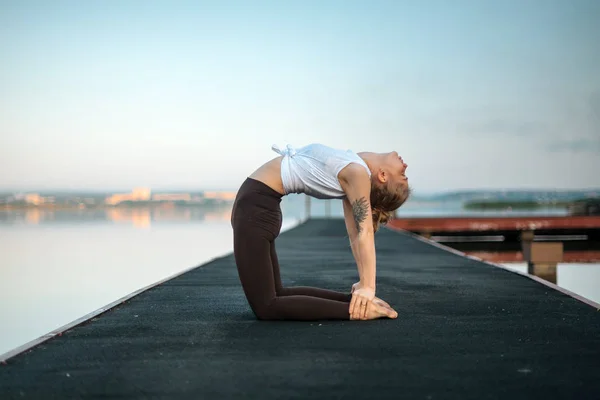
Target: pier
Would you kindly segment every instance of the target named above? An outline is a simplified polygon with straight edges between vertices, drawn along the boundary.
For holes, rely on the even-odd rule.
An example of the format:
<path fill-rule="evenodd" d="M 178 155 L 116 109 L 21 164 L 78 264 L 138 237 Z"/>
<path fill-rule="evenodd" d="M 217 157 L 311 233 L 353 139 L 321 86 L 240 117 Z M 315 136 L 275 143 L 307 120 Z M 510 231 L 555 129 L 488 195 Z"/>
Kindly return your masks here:
<path fill-rule="evenodd" d="M 520 217 L 474 217 L 400 218 L 392 220 L 389 224 L 389 228 L 412 232 L 451 247 L 462 252 L 466 255 L 493 262 L 527 262 L 528 272 L 556 284 L 556 270 L 558 262 L 575 263 L 600 263 L 600 216 L 522 216 Z"/>
<path fill-rule="evenodd" d="M 161 398 L 220 399 L 237 398 L 278 399 L 290 398 L 343 399 L 471 399 L 492 398 L 523 399 L 593 399 L 599 394 L 598 363 L 600 359 L 600 305 L 577 296 L 546 281 L 483 262 L 392 224 L 376 233 L 378 294 L 400 313 L 397 320 L 356 321 L 272 322 L 256 320 L 243 295 L 232 254 L 219 258 L 140 291 L 48 335 L 0 357 L 0 399 L 39 398 Z M 284 286 L 314 286 L 347 292 L 358 277 L 342 219 L 311 219 L 281 235 L 276 242 Z"/>

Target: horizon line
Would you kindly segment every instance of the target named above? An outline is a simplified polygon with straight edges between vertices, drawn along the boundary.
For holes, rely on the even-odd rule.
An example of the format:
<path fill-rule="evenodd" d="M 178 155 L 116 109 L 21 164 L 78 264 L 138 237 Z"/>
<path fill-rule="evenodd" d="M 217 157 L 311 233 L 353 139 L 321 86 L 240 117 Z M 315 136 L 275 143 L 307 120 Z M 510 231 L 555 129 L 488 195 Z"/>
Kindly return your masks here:
<path fill-rule="evenodd" d="M 164 192 L 196 192 L 219 191 L 237 191 L 238 189 L 223 188 L 217 189 L 213 188 L 207 189 L 193 188 L 195 189 L 183 188 L 158 188 L 146 187 L 142 185 L 124 189 L 102 189 L 78 188 L 28 189 L 0 188 L 0 193 L 35 193 L 50 192 L 63 193 L 67 192 L 84 193 L 128 193 L 137 188 L 145 188 L 153 192 L 159 191 Z M 484 188 L 467 188 L 428 190 L 420 192 L 422 194 L 445 194 L 465 192 L 560 192 L 573 192 L 600 191 L 600 187 L 564 188 L 559 189 L 553 188 Z"/>

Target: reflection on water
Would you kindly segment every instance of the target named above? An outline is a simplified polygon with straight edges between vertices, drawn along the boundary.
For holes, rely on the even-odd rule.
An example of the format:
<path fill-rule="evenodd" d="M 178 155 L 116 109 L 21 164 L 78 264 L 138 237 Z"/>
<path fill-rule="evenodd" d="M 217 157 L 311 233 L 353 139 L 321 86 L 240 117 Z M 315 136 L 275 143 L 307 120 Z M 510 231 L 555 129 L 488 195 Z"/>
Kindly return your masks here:
<path fill-rule="evenodd" d="M 231 202 L 222 205 L 204 206 L 185 206 L 170 204 L 148 207 L 110 207 L 95 209 L 57 209 L 41 208 L 13 209 L 9 210 L 0 208 L 0 225 L 47 225 L 68 224 L 86 222 L 104 223 L 134 226 L 138 228 L 149 228 L 155 224 L 176 223 L 230 222 L 232 207 Z M 304 218 L 305 212 L 303 195 L 289 195 L 282 200 L 281 207 L 285 218 L 297 221 Z M 313 216 L 324 216 L 324 201 L 313 203 L 312 212 Z M 335 205 L 332 215 L 342 215 L 341 206 L 338 211 Z"/>
<path fill-rule="evenodd" d="M 156 223 L 170 222 L 175 223 L 179 222 L 194 223 L 206 221 L 215 221 L 228 222 L 231 217 L 232 204 L 227 204 L 216 206 L 183 206 L 171 204 L 164 204 L 160 206 L 148 207 L 109 207 L 102 209 L 51 209 L 37 208 L 10 210 L 0 209 L 0 225 L 25 224 L 32 225 L 54 223 L 90 222 L 127 224 L 140 228 L 148 228 Z M 478 216 L 565 215 L 567 210 L 554 208 L 540 209 L 529 211 L 478 211 L 464 210 L 462 201 L 430 202 L 409 201 L 398 212 L 398 217 L 459 216 Z M 305 218 L 306 213 L 305 204 L 305 197 L 301 195 L 289 195 L 283 198 L 281 206 L 284 217 L 299 220 Z M 342 202 L 336 200 L 330 201 L 311 199 L 310 215 L 314 217 L 323 217 L 327 216 L 342 217 L 343 211 Z"/>
<path fill-rule="evenodd" d="M 152 218 L 150 209 L 110 209 L 106 211 L 106 216 L 108 220 L 115 222 L 132 222 L 134 226 L 144 228 L 151 226 L 151 218 Z"/>
<path fill-rule="evenodd" d="M 214 221 L 229 221 L 231 217 L 231 206 L 205 208 L 197 207 L 183 207 L 167 206 L 165 207 L 120 207 L 92 210 L 85 209 L 75 210 L 57 210 L 33 208 L 18 210 L 0 210 L 0 224 L 10 225 L 15 224 L 24 224 L 31 225 L 88 221 L 107 222 L 132 225 L 139 228 L 149 228 L 153 223 L 168 222 L 191 222 Z"/>

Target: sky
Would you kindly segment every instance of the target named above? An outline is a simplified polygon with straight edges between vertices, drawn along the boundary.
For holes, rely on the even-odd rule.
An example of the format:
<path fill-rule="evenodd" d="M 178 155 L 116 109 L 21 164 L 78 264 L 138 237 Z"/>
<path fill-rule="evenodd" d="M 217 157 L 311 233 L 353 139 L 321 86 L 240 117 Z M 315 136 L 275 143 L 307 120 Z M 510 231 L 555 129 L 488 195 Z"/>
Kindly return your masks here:
<path fill-rule="evenodd" d="M 166 189 L 233 190 L 261 164 L 275 156 L 271 144 L 300 146 L 315 142 L 356 151 L 398 151 L 409 165 L 407 173 L 415 194 L 468 189 L 569 189 L 600 188 L 600 2 L 595 0 L 413 1 L 54 1 L 0 0 L 0 189 L 9 190 L 129 190 L 136 186 Z"/>

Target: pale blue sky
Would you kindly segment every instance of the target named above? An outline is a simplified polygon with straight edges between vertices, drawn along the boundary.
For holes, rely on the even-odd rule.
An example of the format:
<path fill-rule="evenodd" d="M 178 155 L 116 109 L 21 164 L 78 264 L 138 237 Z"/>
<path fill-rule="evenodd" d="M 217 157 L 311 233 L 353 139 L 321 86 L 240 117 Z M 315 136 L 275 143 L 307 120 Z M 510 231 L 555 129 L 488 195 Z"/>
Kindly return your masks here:
<path fill-rule="evenodd" d="M 270 144 L 302 146 L 313 141 L 358 151 L 399 151 L 409 164 L 408 176 L 417 193 L 472 188 L 584 188 L 600 186 L 600 1 L 294 1 L 203 2 L 199 1 L 5 1 L 0 1 L 0 189 L 129 189 L 135 186 L 190 189 L 235 189 L 254 168 L 275 155 Z"/>

